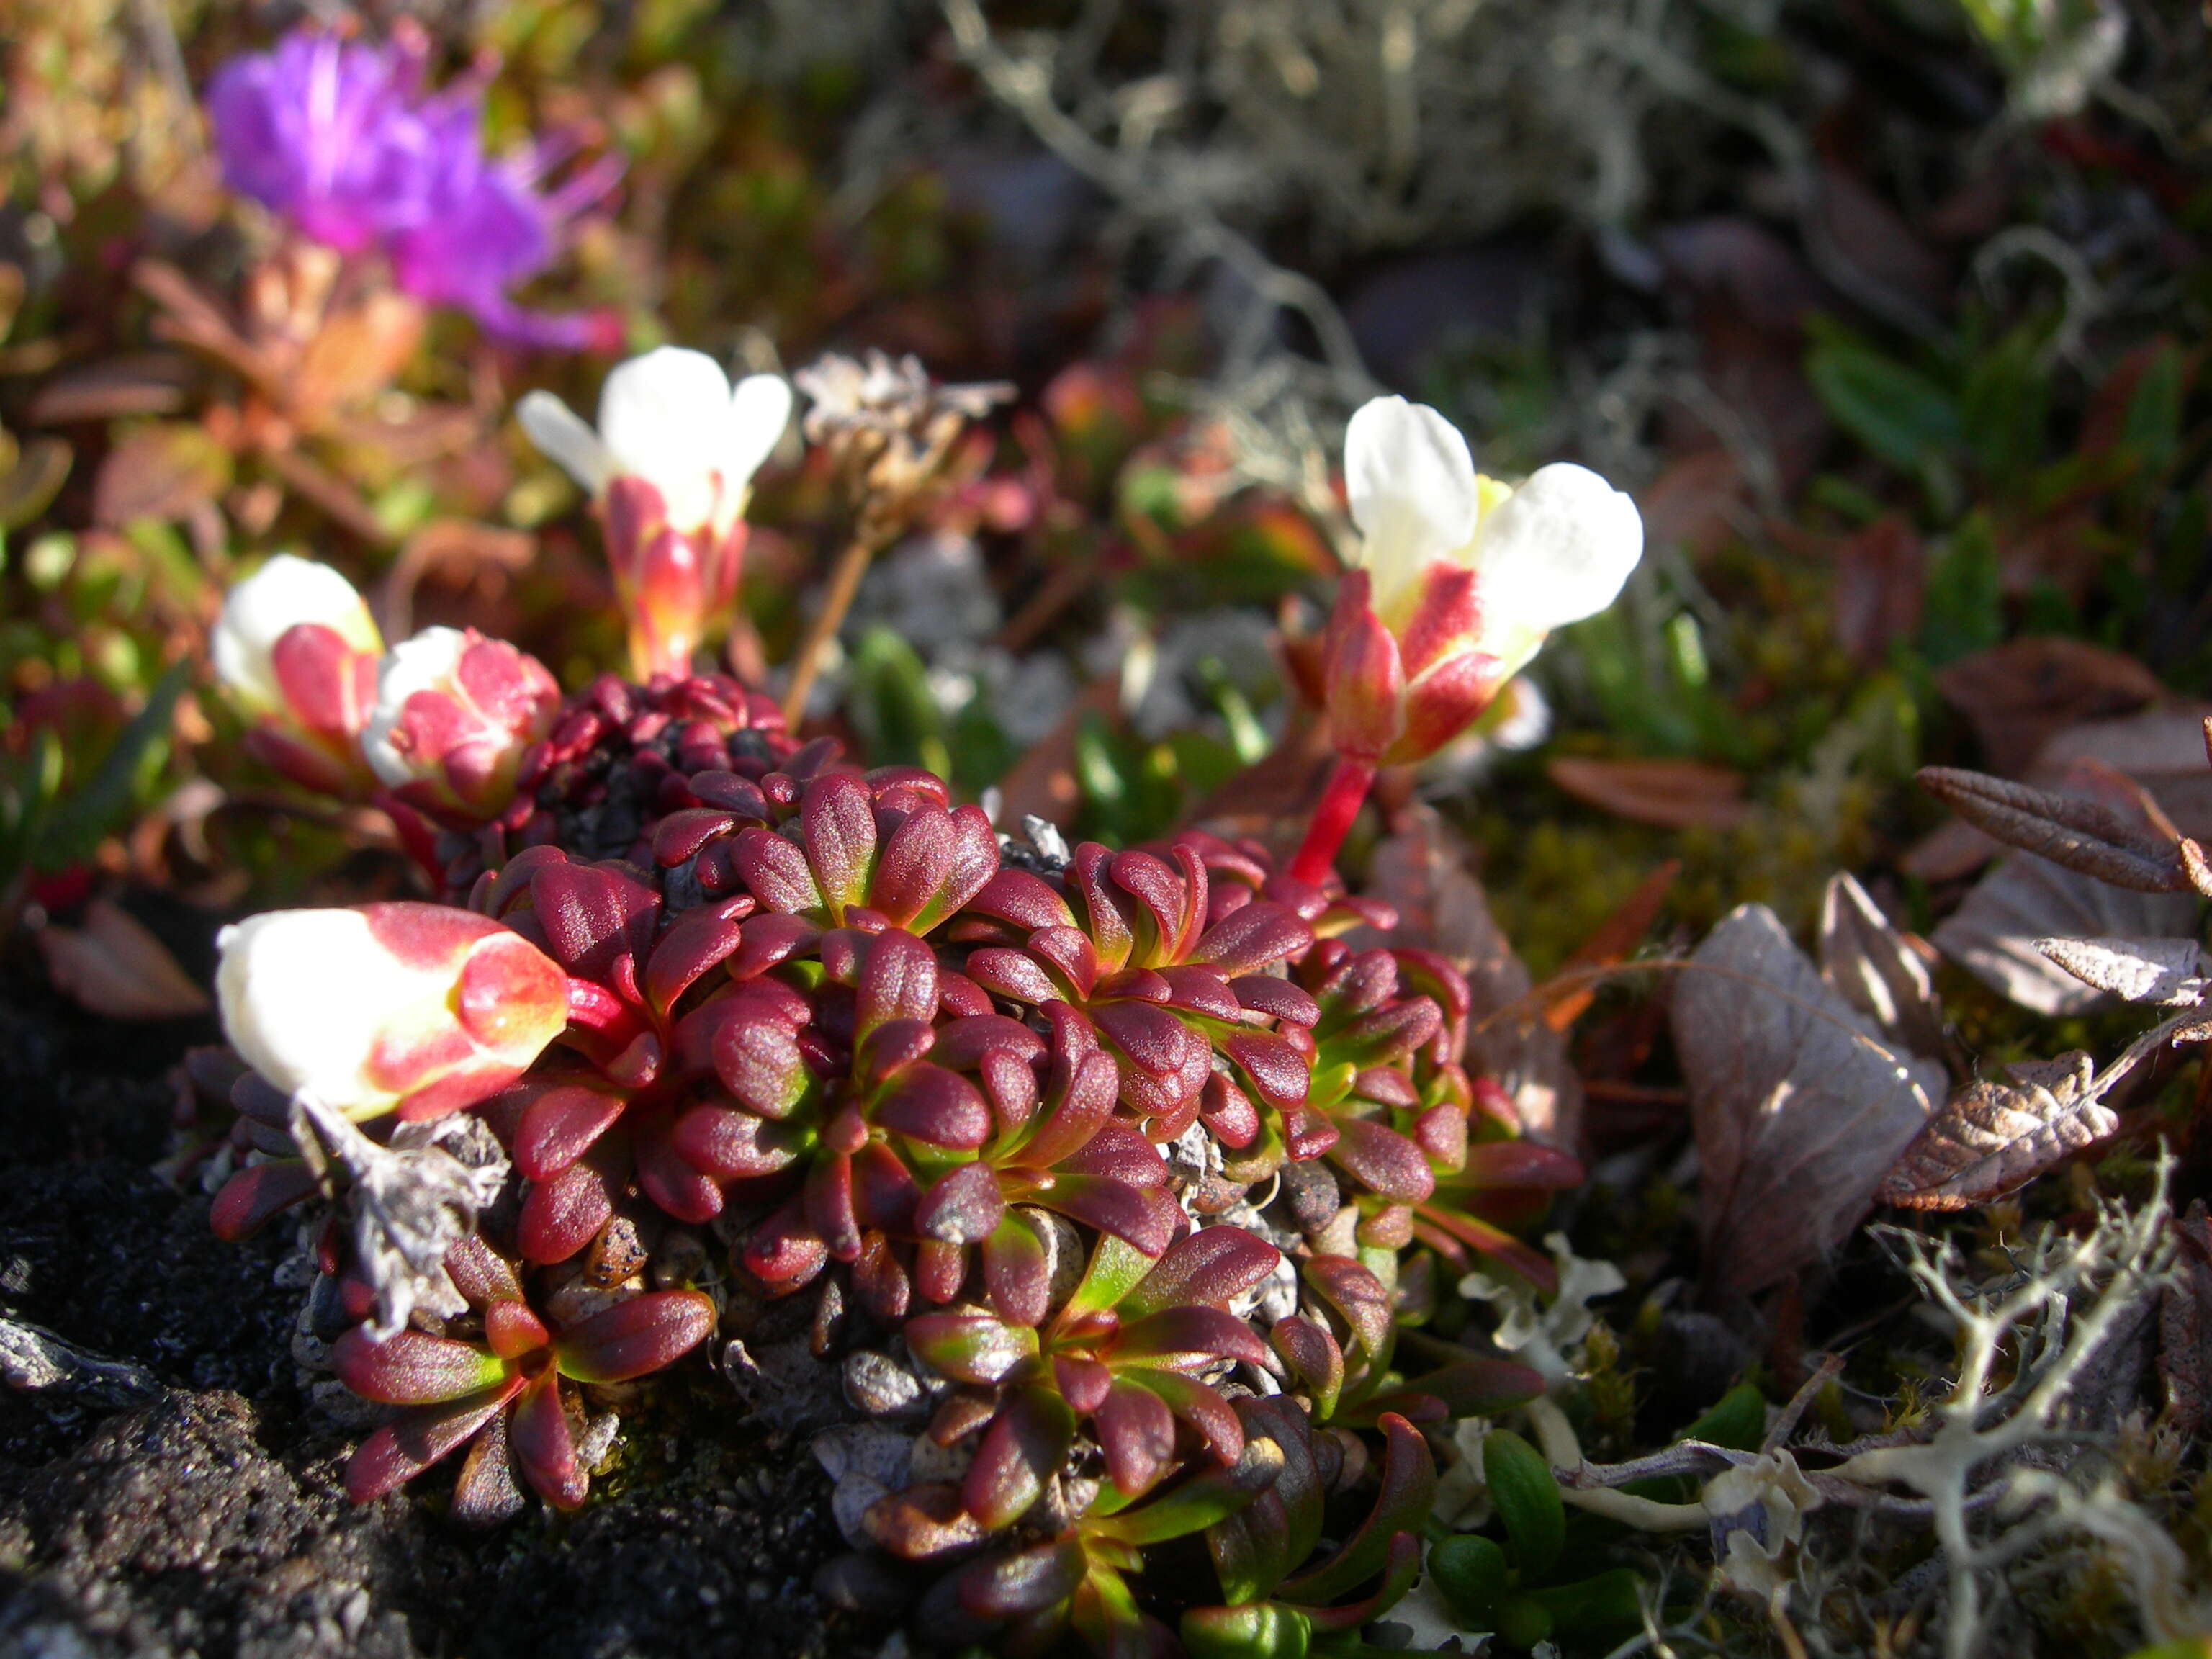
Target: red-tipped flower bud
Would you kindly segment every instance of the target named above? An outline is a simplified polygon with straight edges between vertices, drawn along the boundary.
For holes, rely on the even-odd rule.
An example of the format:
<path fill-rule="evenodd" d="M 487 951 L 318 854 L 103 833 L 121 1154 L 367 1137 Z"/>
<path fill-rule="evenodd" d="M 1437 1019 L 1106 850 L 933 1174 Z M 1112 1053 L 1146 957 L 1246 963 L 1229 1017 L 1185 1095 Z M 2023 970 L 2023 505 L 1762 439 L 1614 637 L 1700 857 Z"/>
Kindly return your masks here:
<path fill-rule="evenodd" d="M 228 1039 L 268 1082 L 289 1094 L 304 1093 L 349 1118 L 368 1118 L 396 1108 L 404 1118 L 433 1117 L 478 1103 L 514 1083 L 568 1023 L 568 981 L 559 966 L 520 935 L 484 916 L 453 907 L 405 902 L 264 913 L 223 931 L 216 987 Z"/>
<path fill-rule="evenodd" d="M 362 598 L 337 570 L 289 554 L 279 554 L 230 590 L 210 639 L 211 654 L 218 678 L 254 724 L 246 743 L 257 756 L 301 786 L 336 795 L 365 794 L 372 781 L 359 751 L 358 740 L 374 702 L 381 637 Z"/>
<path fill-rule="evenodd" d="M 402 801 L 443 822 L 465 826 L 496 817 L 513 799 L 516 772 L 525 750 L 550 731 L 561 700 L 557 684 L 544 665 L 511 645 L 466 630 L 432 627 L 394 648 L 381 665 L 375 701 L 361 743 L 374 775 Z"/>

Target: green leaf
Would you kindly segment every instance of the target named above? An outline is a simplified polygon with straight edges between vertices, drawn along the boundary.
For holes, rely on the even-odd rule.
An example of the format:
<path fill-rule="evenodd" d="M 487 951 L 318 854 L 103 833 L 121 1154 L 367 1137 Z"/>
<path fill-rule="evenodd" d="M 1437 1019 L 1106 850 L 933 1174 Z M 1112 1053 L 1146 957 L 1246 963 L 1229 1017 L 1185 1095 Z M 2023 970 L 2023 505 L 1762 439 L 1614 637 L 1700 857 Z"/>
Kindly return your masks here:
<path fill-rule="evenodd" d="M 1263 1602 L 1234 1607 L 1194 1607 L 1185 1612 L 1180 1622 L 1180 1635 L 1188 1659 L 1304 1659 L 1310 1649 L 1311 1621 L 1296 1609 Z"/>
<path fill-rule="evenodd" d="M 1524 1580 L 1541 1577 L 1557 1561 L 1565 1537 L 1565 1504 L 1547 1461 L 1530 1443 L 1510 1431 L 1494 1427 L 1483 1439 L 1485 1475 L 1498 1513 L 1505 1527 Z"/>
<path fill-rule="evenodd" d="M 1966 521 L 1938 547 L 1929 564 L 1922 634 L 1922 650 L 1931 668 L 2000 643 L 2004 635 L 2001 569 L 1996 549 L 1986 520 L 1978 514 Z"/>
<path fill-rule="evenodd" d="M 1815 392 L 1835 420 L 1872 453 L 1900 469 L 1918 473 L 1931 461 L 1942 461 L 1961 449 L 1966 428 L 1959 404 L 1944 388 L 1922 373 L 1884 356 L 1863 343 L 1833 330 L 1809 352 L 1806 373 Z"/>
<path fill-rule="evenodd" d="M 173 709 L 191 672 L 189 663 L 179 661 L 156 684 L 142 709 L 127 724 L 86 784 L 62 805 L 29 853 L 31 862 L 48 869 L 88 857 L 104 836 L 111 832 L 131 810 L 136 796 L 164 757 Z"/>
<path fill-rule="evenodd" d="M 1429 1551 L 1428 1565 L 1452 1611 L 1473 1631 L 1495 1630 L 1499 1606 L 1510 1586 L 1510 1570 L 1503 1548 L 1492 1540 L 1473 1534 L 1456 1534 L 1437 1544 Z"/>

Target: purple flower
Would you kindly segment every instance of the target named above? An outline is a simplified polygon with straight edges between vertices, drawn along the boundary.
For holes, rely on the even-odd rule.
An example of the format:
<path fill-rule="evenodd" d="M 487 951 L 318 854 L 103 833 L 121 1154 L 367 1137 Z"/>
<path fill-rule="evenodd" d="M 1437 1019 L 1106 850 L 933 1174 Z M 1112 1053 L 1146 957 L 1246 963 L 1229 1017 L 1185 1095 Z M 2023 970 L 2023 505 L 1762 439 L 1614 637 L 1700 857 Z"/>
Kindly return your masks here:
<path fill-rule="evenodd" d="M 235 58 L 218 72 L 207 94 L 208 112 L 226 183 L 286 218 L 305 235 L 346 252 L 383 252 L 400 289 L 427 302 L 465 310 L 498 338 L 572 349 L 609 341 L 609 320 L 588 313 L 554 317 L 522 309 L 508 291 L 550 266 L 566 245 L 574 219 L 607 194 L 621 168 L 611 157 L 584 168 L 557 190 L 541 193 L 537 184 L 566 151 L 550 144 L 519 155 L 492 159 L 483 151 L 481 85 L 463 81 L 430 96 L 421 90 L 426 49 L 417 37 L 377 46 L 300 30 L 270 53 Z"/>

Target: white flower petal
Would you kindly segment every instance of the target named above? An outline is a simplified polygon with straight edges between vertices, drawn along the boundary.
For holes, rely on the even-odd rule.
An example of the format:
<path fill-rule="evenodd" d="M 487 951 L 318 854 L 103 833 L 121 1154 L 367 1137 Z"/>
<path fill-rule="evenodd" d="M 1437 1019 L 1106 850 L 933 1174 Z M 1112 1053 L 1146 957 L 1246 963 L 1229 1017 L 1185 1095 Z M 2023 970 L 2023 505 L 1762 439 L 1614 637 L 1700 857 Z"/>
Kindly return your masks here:
<path fill-rule="evenodd" d="M 441 989 L 439 976 L 409 970 L 375 941 L 367 919 L 356 910 L 335 908 L 266 912 L 223 931 L 218 941 L 222 952 L 216 979 L 224 1032 L 233 1046 L 268 1082 L 290 1093 L 306 1091 L 336 1110 L 351 1111 L 386 1103 L 362 1075 L 380 1031 L 395 1010 L 412 1006 Z"/>
<path fill-rule="evenodd" d="M 1345 466 L 1351 514 L 1364 540 L 1364 564 L 1371 574 L 1376 610 L 1387 619 L 1431 560 L 1451 556 L 1474 536 L 1479 510 L 1478 486 L 1471 456 L 1463 436 L 1435 410 L 1394 396 L 1372 399 L 1353 415 L 1346 434 Z"/>
<path fill-rule="evenodd" d="M 1585 467 L 1561 462 L 1543 468 L 1482 520 L 1473 551 L 1487 628 L 1545 632 L 1595 614 L 1612 604 L 1642 555 L 1643 532 L 1639 514 L 1630 497 Z"/>
<path fill-rule="evenodd" d="M 423 630 L 388 652 L 380 667 L 376 705 L 362 734 L 362 750 L 373 772 L 387 787 L 398 788 L 416 777 L 415 767 L 392 744 L 391 735 L 408 700 L 418 691 L 449 689 L 468 640 L 464 631 L 447 627 L 434 627 Z"/>
<path fill-rule="evenodd" d="M 599 435 L 618 471 L 644 478 L 660 491 L 670 526 L 681 532 L 706 522 L 714 505 L 714 474 L 726 465 L 733 422 L 731 384 L 720 366 L 703 353 L 683 348 L 661 347 L 617 366 L 606 378 L 599 408 Z"/>
<path fill-rule="evenodd" d="M 781 376 L 763 374 L 748 376 L 738 381 L 730 395 L 729 443 L 721 465 L 724 488 L 732 497 L 741 493 L 777 445 L 790 421 L 794 399 L 791 385 Z"/>
<path fill-rule="evenodd" d="M 283 552 L 267 560 L 258 571 L 230 589 L 210 639 L 211 657 L 218 677 L 241 700 L 258 711 L 281 708 L 283 699 L 270 663 L 270 654 L 279 638 L 294 625 L 313 622 L 331 627 L 358 651 L 380 652 L 383 644 L 363 599 L 342 574 L 328 566 Z"/>
<path fill-rule="evenodd" d="M 517 420 L 537 448 L 568 472 L 582 489 L 595 495 L 611 474 L 614 459 L 595 430 L 560 398 L 544 390 L 532 390 L 521 399 L 516 408 Z"/>

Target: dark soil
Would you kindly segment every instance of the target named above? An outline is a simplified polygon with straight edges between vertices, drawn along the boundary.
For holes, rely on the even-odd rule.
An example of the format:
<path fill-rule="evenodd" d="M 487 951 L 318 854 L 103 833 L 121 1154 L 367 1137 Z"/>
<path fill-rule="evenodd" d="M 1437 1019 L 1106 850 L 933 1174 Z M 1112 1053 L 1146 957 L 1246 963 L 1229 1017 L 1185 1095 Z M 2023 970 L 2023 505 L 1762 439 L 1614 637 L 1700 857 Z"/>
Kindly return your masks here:
<path fill-rule="evenodd" d="M 873 1640 L 834 1629 L 811 1587 L 816 1567 L 842 1547 L 829 1516 L 828 1485 L 803 1444 L 738 1422 L 739 1405 L 699 1367 L 680 1439 L 648 1416 L 629 1437 L 637 1465 L 573 1517 L 536 1510 L 488 1535 L 466 1534 L 441 1519 L 437 1475 L 366 1509 L 349 1504 L 339 1483 L 354 1436 L 313 1410 L 299 1384 L 289 1345 L 303 1291 L 275 1282 L 294 1235 L 281 1224 L 246 1246 L 223 1245 L 206 1231 L 206 1199 L 168 1185 L 149 1167 L 168 1149 L 173 1091 L 166 1074 L 186 1046 L 212 1035 L 195 1021 L 147 1029 L 97 1023 L 58 1000 L 19 963 L 0 980 L 0 1317 L 38 1327 L 85 1353 L 141 1367 L 148 1382 L 0 1390 L 0 1655 L 394 1656 L 728 1656 L 777 1659 L 872 1650 Z"/>

